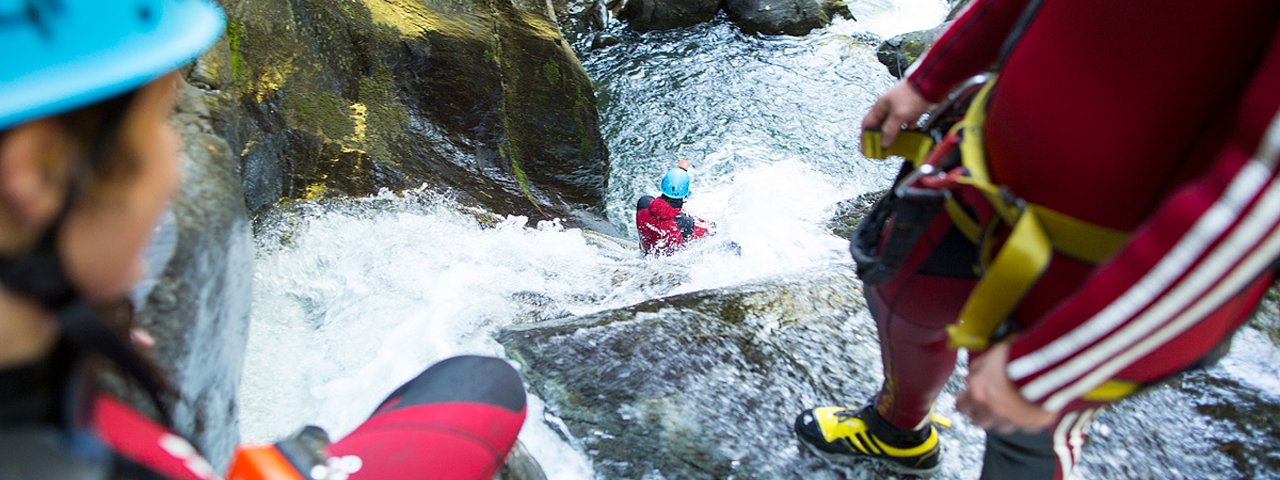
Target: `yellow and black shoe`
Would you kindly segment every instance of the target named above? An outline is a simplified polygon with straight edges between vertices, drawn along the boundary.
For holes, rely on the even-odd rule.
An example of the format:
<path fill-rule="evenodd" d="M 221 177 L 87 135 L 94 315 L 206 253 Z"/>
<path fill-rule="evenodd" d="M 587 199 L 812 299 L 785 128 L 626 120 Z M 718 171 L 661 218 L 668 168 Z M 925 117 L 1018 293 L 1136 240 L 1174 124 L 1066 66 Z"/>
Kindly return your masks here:
<path fill-rule="evenodd" d="M 899 429 L 880 417 L 871 404 L 858 410 L 839 407 L 820 407 L 803 412 L 797 417 L 794 428 L 799 439 L 810 446 L 824 452 L 878 460 L 890 468 L 901 473 L 921 476 L 936 473 L 940 467 L 940 446 L 938 436 L 932 423 L 920 430 L 914 431 Z"/>

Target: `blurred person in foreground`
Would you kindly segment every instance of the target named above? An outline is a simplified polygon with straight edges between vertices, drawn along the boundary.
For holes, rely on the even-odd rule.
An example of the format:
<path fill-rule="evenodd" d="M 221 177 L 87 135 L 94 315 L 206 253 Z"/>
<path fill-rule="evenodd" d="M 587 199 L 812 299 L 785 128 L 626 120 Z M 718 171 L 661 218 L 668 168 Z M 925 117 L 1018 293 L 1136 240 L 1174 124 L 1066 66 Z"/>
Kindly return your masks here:
<path fill-rule="evenodd" d="M 179 184 L 179 136 L 168 123 L 180 80 L 175 72 L 219 38 L 226 22 L 222 10 L 208 0 L 0 0 L 0 43 L 7 53 L 0 65 L 0 479 L 217 478 L 218 474 L 192 445 L 169 429 L 168 400 L 175 393 L 152 363 L 128 341 L 132 309 L 124 298 L 142 273 L 142 255 L 155 224 Z M 356 430 L 335 444 L 313 426 L 273 444 L 241 446 L 227 476 L 234 479 L 489 478 L 502 464 L 525 418 L 525 393 L 518 375 L 504 360 L 466 355 L 441 361 L 398 389 Z M 98 388 L 100 368 L 116 368 L 150 396 L 155 412 L 146 415 Z"/>

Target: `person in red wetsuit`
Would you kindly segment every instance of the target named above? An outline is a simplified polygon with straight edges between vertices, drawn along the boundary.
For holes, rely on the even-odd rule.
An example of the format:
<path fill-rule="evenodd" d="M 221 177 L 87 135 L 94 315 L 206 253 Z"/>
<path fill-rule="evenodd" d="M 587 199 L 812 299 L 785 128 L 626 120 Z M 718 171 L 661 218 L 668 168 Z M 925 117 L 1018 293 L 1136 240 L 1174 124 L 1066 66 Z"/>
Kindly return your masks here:
<path fill-rule="evenodd" d="M 0 63 L 0 479 L 212 479 L 219 475 L 192 445 L 170 429 L 166 397 L 172 389 L 128 339 L 131 308 L 125 296 L 141 274 L 144 247 L 179 180 L 179 137 L 168 122 L 181 83 L 175 72 L 220 38 L 226 23 L 221 9 L 209 0 L 59 1 L 0 2 L 0 45 L 5 45 L 5 61 Z M 332 445 L 312 434 L 263 449 L 242 449 L 231 479 L 491 478 L 511 449 L 525 417 L 525 392 L 516 371 L 502 359 L 460 356 L 438 363 L 392 394 L 364 425 Z M 150 396 L 158 421 L 97 388 L 98 366 L 107 361 Z"/>
<path fill-rule="evenodd" d="M 647 195 L 640 198 L 636 206 L 636 226 L 640 241 L 640 248 L 645 255 L 669 255 L 682 249 L 689 240 L 703 237 L 709 234 L 713 225 L 707 221 L 682 212 L 684 199 L 688 196 L 690 180 L 687 170 L 687 163 L 681 161 L 679 166 L 666 172 L 661 181 L 661 194 L 657 199 Z"/>
<path fill-rule="evenodd" d="M 884 146 L 962 81 L 996 64 L 1000 69 L 986 112 L 985 144 L 990 178 L 1010 195 L 1078 220 L 1128 234 L 1127 240 L 1099 263 L 1088 263 L 1054 250 L 1047 267 L 1003 321 L 1008 336 L 993 339 L 986 351 L 972 351 L 966 386 L 956 406 L 989 433 L 982 475 L 987 478 L 1068 478 L 1079 459 L 1085 429 L 1109 399 L 1095 394 L 1109 385 L 1151 385 L 1215 358 L 1273 281 L 1280 249 L 1280 182 L 1277 178 L 1280 128 L 1280 3 L 1240 0 L 1217 3 L 1210 10 L 1188 0 L 1153 5 L 1092 0 L 975 0 L 908 74 L 879 98 L 863 121 L 863 128 L 884 131 Z M 864 407 L 822 407 L 801 412 L 794 425 L 800 440 L 824 452 L 874 458 L 891 467 L 919 474 L 939 469 L 939 441 L 929 418 L 932 406 L 954 368 L 957 353 L 947 347 L 946 327 L 954 322 L 975 286 L 976 247 L 960 234 L 948 214 L 933 219 L 894 277 L 864 290 L 880 335 L 885 380 L 878 394 Z M 962 198 L 965 207 L 985 208 Z"/>

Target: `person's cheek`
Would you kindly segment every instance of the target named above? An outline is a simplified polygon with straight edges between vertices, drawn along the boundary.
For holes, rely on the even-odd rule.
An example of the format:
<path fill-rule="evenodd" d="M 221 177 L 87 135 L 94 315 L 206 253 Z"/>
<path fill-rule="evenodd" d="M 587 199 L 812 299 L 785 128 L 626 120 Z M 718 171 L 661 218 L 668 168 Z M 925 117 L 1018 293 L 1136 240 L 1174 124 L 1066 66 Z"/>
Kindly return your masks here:
<path fill-rule="evenodd" d="M 146 263 L 144 257 L 145 250 L 169 200 L 174 196 L 180 184 L 180 138 L 176 130 L 164 123 L 160 123 L 147 140 L 153 143 L 140 150 L 147 152 L 148 157 L 142 160 L 145 165 L 144 180 L 136 206 L 139 224 L 137 230 L 140 234 L 136 247 L 136 253 L 130 269 L 129 285 L 133 284 L 140 280 L 145 273 Z"/>

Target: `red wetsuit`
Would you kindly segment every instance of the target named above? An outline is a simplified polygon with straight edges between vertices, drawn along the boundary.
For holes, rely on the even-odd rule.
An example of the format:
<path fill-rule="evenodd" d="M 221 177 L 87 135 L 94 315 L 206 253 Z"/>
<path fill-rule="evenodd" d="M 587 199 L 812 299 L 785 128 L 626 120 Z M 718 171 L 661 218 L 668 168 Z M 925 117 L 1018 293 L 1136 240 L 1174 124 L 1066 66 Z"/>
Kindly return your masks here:
<path fill-rule="evenodd" d="M 439 362 L 393 392 L 362 425 L 342 439 L 324 448 L 331 457 L 358 457 L 360 466 L 349 479 L 492 479 L 513 447 L 525 417 L 525 392 L 517 372 L 502 359 L 462 355 Z M 71 435 L 34 415 L 31 422 L 15 422 L 11 407 L 3 410 L 0 438 L 0 478 L 54 478 L 71 480 L 95 478 L 130 479 L 210 480 L 221 477 L 189 442 L 112 397 L 101 395 L 93 402 L 87 435 Z M 278 480 L 310 478 L 303 474 L 287 476 Z M 260 478 L 255 473 L 246 478 Z"/>
<path fill-rule="evenodd" d="M 642 252 L 647 255 L 669 255 L 683 248 L 686 241 L 705 236 L 709 233 L 706 221 L 682 213 L 680 208 L 673 207 L 664 196 L 656 199 L 646 196 L 637 203 L 636 224 Z"/>
<path fill-rule="evenodd" d="M 1068 474 L 1078 453 L 1071 437 L 1080 435 L 1092 414 L 1082 395 L 1111 378 L 1148 384 L 1184 370 L 1208 354 L 1242 324 L 1271 281 L 1280 247 L 1280 186 L 1275 170 L 1280 143 L 1280 3 L 1238 0 L 1215 3 L 1210 9 L 1200 2 L 1115 2 L 1103 0 L 1044 0 L 1002 68 L 989 106 L 985 137 L 992 178 L 1019 197 L 1095 224 L 1133 232 L 1130 242 L 1107 262 L 1095 267 L 1058 254 L 1010 319 L 1023 329 L 1013 342 L 1008 372 L 1025 398 L 1061 415 L 1053 440 L 1061 448 L 1056 476 Z M 955 251 L 946 215 L 940 216 L 896 278 L 867 291 L 879 327 L 887 381 L 876 403 L 882 415 L 901 428 L 919 427 L 952 370 L 956 354 L 945 346 L 944 326 L 954 321 L 974 282 L 965 275 L 938 275 Z M 1028 0 L 976 0 L 906 77 L 927 100 L 940 101 L 955 84 L 991 66 Z"/>

